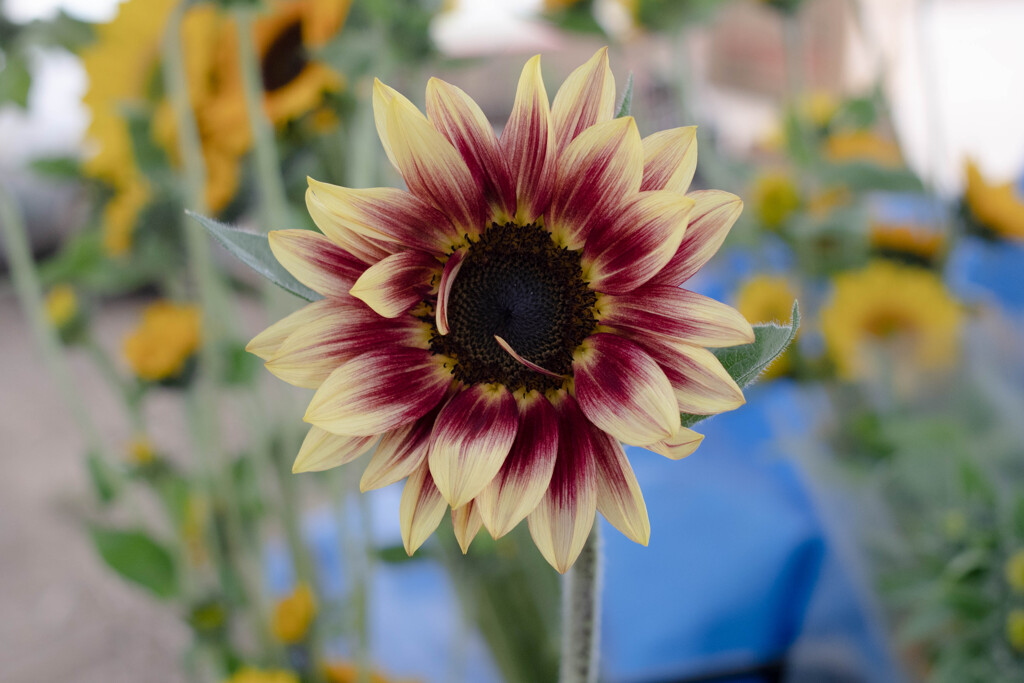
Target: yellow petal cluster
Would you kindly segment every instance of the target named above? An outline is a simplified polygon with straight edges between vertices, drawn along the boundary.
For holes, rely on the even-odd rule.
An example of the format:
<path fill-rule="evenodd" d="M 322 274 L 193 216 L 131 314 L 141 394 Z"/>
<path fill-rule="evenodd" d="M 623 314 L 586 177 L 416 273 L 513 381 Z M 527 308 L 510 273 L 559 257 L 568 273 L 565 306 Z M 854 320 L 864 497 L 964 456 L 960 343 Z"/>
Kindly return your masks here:
<path fill-rule="evenodd" d="M 966 168 L 967 182 L 964 199 L 966 206 L 977 221 L 996 235 L 1005 239 L 1024 240 L 1024 197 L 1012 183 L 990 184 L 982 175 L 977 165 L 972 161 L 968 161 Z"/>
<path fill-rule="evenodd" d="M 1006 581 L 1015 592 L 1024 593 L 1024 548 L 1015 552 L 1007 561 L 1004 570 Z"/>
<path fill-rule="evenodd" d="M 926 262 L 934 261 L 942 252 L 946 243 L 945 235 L 929 227 L 911 223 L 893 223 L 873 222 L 870 227 L 869 234 L 869 241 L 872 248 L 876 251 L 911 256 Z"/>
<path fill-rule="evenodd" d="M 129 444 L 128 451 L 129 457 L 132 463 L 138 465 L 146 465 L 152 463 L 155 458 L 156 453 L 152 443 L 146 436 L 136 436 Z"/>
<path fill-rule="evenodd" d="M 885 167 L 898 167 L 903 165 L 903 157 L 899 147 L 894 141 L 869 130 L 842 131 L 831 135 L 825 140 L 824 151 L 825 158 L 835 163 L 858 162 L 869 162 Z"/>
<path fill-rule="evenodd" d="M 769 229 L 778 229 L 800 206 L 801 202 L 799 190 L 788 173 L 775 171 L 763 174 L 756 179 L 753 190 L 753 195 L 756 213 L 761 223 Z"/>
<path fill-rule="evenodd" d="M 748 279 L 741 286 L 736 295 L 736 307 L 745 318 L 754 324 L 765 322 L 784 322 L 790 318 L 793 301 L 798 298 L 796 290 L 789 279 L 779 275 L 759 274 Z M 767 379 L 785 374 L 791 367 L 790 352 L 787 351 L 766 370 L 763 377 Z"/>
<path fill-rule="evenodd" d="M 299 583 L 291 594 L 275 603 L 272 626 L 275 637 L 283 643 L 290 644 L 301 642 L 306 636 L 317 611 L 315 597 L 312 590 L 308 584 Z"/>
<path fill-rule="evenodd" d="M 350 662 L 333 662 L 328 664 L 324 668 L 324 677 L 328 683 L 357 683 L 360 681 L 358 668 Z M 392 680 L 376 672 L 370 672 L 369 677 L 369 683 L 388 683 Z"/>
<path fill-rule="evenodd" d="M 299 677 L 293 672 L 286 670 L 263 670 L 247 667 L 238 670 L 231 678 L 225 679 L 224 683 L 300 683 Z"/>
<path fill-rule="evenodd" d="M 1006 637 L 1013 648 L 1019 652 L 1024 652 L 1024 609 L 1016 608 L 1009 612 L 1006 623 Z"/>
<path fill-rule="evenodd" d="M 139 324 L 125 339 L 123 345 L 123 354 L 133 372 L 143 380 L 158 381 L 176 377 L 183 371 L 186 361 L 197 351 L 200 341 L 200 313 L 197 307 L 190 305 L 182 305 L 167 301 L 161 301 L 146 307 Z"/>
<path fill-rule="evenodd" d="M 78 301 L 74 289 L 65 283 L 52 288 L 45 299 L 45 310 L 47 318 L 53 326 L 59 329 L 70 323 L 76 316 L 78 312 Z"/>

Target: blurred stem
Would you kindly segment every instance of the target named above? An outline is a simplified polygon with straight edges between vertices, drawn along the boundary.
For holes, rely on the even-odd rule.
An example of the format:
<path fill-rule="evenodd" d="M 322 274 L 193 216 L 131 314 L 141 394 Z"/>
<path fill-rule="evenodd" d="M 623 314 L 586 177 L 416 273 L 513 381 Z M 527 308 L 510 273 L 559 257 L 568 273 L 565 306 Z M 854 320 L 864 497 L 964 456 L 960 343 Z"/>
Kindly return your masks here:
<path fill-rule="evenodd" d="M 106 380 L 120 395 L 128 411 L 134 432 L 136 436 L 144 435 L 145 429 L 141 405 L 141 395 L 136 384 L 128 380 L 118 371 L 109 354 L 98 342 L 90 332 L 86 332 L 82 344 Z"/>
<path fill-rule="evenodd" d="M 600 523 L 596 519 L 591 533 L 572 569 L 566 576 L 563 585 L 561 667 L 559 683 L 596 683 L 598 676 L 598 658 L 600 634 L 601 585 L 602 581 Z"/>
<path fill-rule="evenodd" d="M 371 541 L 367 497 L 359 493 L 355 469 L 335 468 L 327 473 L 334 494 L 336 521 L 339 533 L 339 541 L 345 556 L 350 588 L 349 606 L 352 616 L 352 629 L 355 640 L 354 649 L 357 671 L 357 683 L 369 683 L 371 666 L 368 632 L 368 608 L 369 581 L 371 568 L 369 550 Z M 358 502 L 361 534 L 353 533 L 351 518 L 348 514 L 349 502 L 354 500 Z"/>

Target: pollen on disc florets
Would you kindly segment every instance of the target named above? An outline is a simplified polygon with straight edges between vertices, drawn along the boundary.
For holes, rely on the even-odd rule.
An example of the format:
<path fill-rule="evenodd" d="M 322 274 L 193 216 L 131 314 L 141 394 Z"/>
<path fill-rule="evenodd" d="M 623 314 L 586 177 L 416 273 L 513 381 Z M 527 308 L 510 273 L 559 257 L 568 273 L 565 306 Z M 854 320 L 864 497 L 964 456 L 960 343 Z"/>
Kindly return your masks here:
<path fill-rule="evenodd" d="M 456 361 L 452 371 L 455 378 L 467 384 L 500 383 L 513 390 L 520 389 L 544 391 L 561 386 L 562 380 L 536 372 L 516 360 L 496 342 L 495 335 L 502 337 L 520 356 L 558 375 L 571 373 L 573 352 L 594 330 L 597 323 L 593 310 L 597 297 L 584 280 L 579 252 L 556 245 L 547 231 L 535 224 L 493 223 L 477 240 L 471 240 L 464 260 L 452 286 L 448 301 L 449 334 L 441 335 L 435 330 L 431 340 L 431 351 L 449 356 Z"/>

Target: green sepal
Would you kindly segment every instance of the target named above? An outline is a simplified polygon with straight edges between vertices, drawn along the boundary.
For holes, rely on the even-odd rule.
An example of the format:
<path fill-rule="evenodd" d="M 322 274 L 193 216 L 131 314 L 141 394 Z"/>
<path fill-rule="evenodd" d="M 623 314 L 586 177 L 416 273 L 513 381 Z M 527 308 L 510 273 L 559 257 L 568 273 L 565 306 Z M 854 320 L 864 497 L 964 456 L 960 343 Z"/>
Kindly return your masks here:
<path fill-rule="evenodd" d="M 634 83 L 634 77 L 632 72 L 630 71 L 623 94 L 620 106 L 617 108 L 616 118 L 619 118 L 631 115 L 631 109 L 633 97 Z"/>
<path fill-rule="evenodd" d="M 160 598 L 171 598 L 177 594 L 179 586 L 176 566 L 170 551 L 141 530 L 122 530 L 91 526 L 90 535 L 98 552 L 106 564 L 123 578 L 144 588 Z"/>

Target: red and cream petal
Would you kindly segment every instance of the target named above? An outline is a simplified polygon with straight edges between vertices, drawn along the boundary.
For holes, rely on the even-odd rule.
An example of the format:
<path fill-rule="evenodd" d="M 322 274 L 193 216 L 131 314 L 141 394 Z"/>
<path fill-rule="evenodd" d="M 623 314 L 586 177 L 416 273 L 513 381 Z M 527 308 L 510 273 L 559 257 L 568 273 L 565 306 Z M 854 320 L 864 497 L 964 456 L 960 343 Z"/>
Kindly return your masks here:
<path fill-rule="evenodd" d="M 708 262 L 721 246 L 743 209 L 743 201 L 734 194 L 718 190 L 703 190 L 694 192 L 687 195 L 695 200 L 695 205 L 690 217 L 689 224 L 680 247 L 667 265 L 652 279 L 652 283 L 659 284 L 678 285 L 686 281 Z"/>
<path fill-rule="evenodd" d="M 557 241 L 570 248 L 577 249 L 583 246 L 592 227 L 604 221 L 605 217 L 617 214 L 621 205 L 639 191 L 643 169 L 641 140 L 634 120 L 630 117 L 624 117 L 592 126 L 577 137 L 559 158 L 556 168 L 554 191 L 545 223 Z"/>
<path fill-rule="evenodd" d="M 549 203 L 554 179 L 555 157 L 555 138 L 548 99 L 541 72 L 539 54 L 528 61 L 521 74 L 512 111 L 499 140 L 502 155 L 507 160 L 517 200 L 516 219 L 522 225 L 533 223 L 544 211 Z"/>
<path fill-rule="evenodd" d="M 705 436 L 685 427 L 681 427 L 669 439 L 644 446 L 644 448 L 673 460 L 678 460 L 686 457 L 695 452 Z"/>
<path fill-rule="evenodd" d="M 735 409 L 746 403 L 742 391 L 714 354 L 704 348 L 681 342 L 644 344 L 644 349 L 659 363 L 671 383 L 680 411 L 687 413 L 705 415 L 716 414 Z"/>
<path fill-rule="evenodd" d="M 362 301 L 380 315 L 386 318 L 395 318 L 408 311 L 421 301 L 431 291 L 433 281 L 441 275 L 441 264 L 432 256 L 423 252 L 410 250 L 398 253 L 388 257 L 365 270 L 349 291 L 352 296 Z"/>
<path fill-rule="evenodd" d="M 365 436 L 384 433 L 410 423 L 425 414 L 441 400 L 451 382 L 451 376 L 440 360 L 425 349 L 383 345 L 377 349 L 357 356 L 334 371 L 319 388 L 308 406 L 304 419 L 312 424 L 339 435 Z"/>
<path fill-rule="evenodd" d="M 360 480 L 360 490 L 364 492 L 390 485 L 410 475 L 428 456 L 431 436 L 436 420 L 444 401 L 442 400 L 426 414 L 413 422 L 386 433 L 382 436 Z"/>
<path fill-rule="evenodd" d="M 389 105 L 387 123 L 388 134 L 397 166 L 412 194 L 431 203 L 447 215 L 459 233 L 475 235 L 485 224 L 490 212 L 484 199 L 481 186 L 453 145 L 407 100 L 393 98 Z"/>
<path fill-rule="evenodd" d="M 292 473 L 313 472 L 322 471 L 346 464 L 356 459 L 369 450 L 377 439 L 377 435 L 353 437 L 336 435 L 314 426 L 310 428 L 301 446 L 292 468 Z"/>
<path fill-rule="evenodd" d="M 407 479 L 400 502 L 400 523 L 403 542 L 406 552 L 411 556 L 436 529 L 443 517 L 448 505 L 434 484 L 427 463 L 423 462 Z"/>
<path fill-rule="evenodd" d="M 454 532 L 463 554 L 467 553 L 471 543 L 482 527 L 482 519 L 475 501 L 471 501 L 461 507 L 452 510 L 452 520 Z"/>
<path fill-rule="evenodd" d="M 613 119 L 616 93 L 614 77 L 610 69 L 607 48 L 603 47 L 589 60 L 570 74 L 556 93 L 552 106 L 551 114 L 556 142 L 556 152 L 560 157 L 571 142 L 588 128 L 596 124 Z"/>
<path fill-rule="evenodd" d="M 466 250 L 461 249 L 451 254 L 446 263 L 442 272 L 438 289 L 435 313 L 435 322 L 437 330 L 441 335 L 447 335 L 450 330 L 447 317 L 449 299 L 452 287 L 467 252 Z"/>
<path fill-rule="evenodd" d="M 381 143 L 389 160 L 395 168 L 400 170 L 391 146 L 390 138 L 388 134 L 387 119 L 390 103 L 397 98 L 408 101 L 401 93 L 375 78 L 373 91 L 372 102 L 375 124 Z"/>
<path fill-rule="evenodd" d="M 665 266 L 676 252 L 683 238 L 694 201 L 684 195 L 668 191 L 640 192 L 636 199 L 630 202 L 606 225 L 589 233 L 582 255 L 584 275 L 593 290 L 611 293 L 626 293 L 646 283 Z"/>
<path fill-rule="evenodd" d="M 505 158 L 502 154 L 493 128 L 480 108 L 465 92 L 455 86 L 435 77 L 429 80 L 426 91 L 426 111 L 430 121 L 459 152 L 471 174 L 481 187 L 485 198 L 495 211 L 495 220 L 502 223 L 512 220 L 516 211 L 515 187 Z"/>
<path fill-rule="evenodd" d="M 269 232 L 269 246 L 278 262 L 300 282 L 323 296 L 344 296 L 367 267 L 325 236 L 309 230 L 290 229 Z"/>
<path fill-rule="evenodd" d="M 499 472 L 474 501 L 491 535 L 498 538 L 506 534 L 536 508 L 548 488 L 558 452 L 558 416 L 554 408 L 543 395 L 533 392 L 519 403 L 519 426 L 514 443 Z"/>
<path fill-rule="evenodd" d="M 724 347 L 754 342 L 754 334 L 750 323 L 734 308 L 694 292 L 673 286 L 649 284 L 626 295 L 605 295 L 599 303 L 599 316 L 601 324 L 627 331 L 630 335 L 648 345 L 648 340 L 660 340 L 662 344 L 677 341 L 707 347 Z"/>
<path fill-rule="evenodd" d="M 352 230 L 346 222 L 328 209 L 312 189 L 308 188 L 305 195 L 307 209 L 316 226 L 334 243 L 350 254 L 352 258 L 361 263 L 360 271 L 401 249 L 394 244 L 368 237 Z"/>
<path fill-rule="evenodd" d="M 642 190 L 667 190 L 684 194 L 688 191 L 696 170 L 697 152 L 696 126 L 688 126 L 657 132 L 643 139 L 644 167 Z"/>
<path fill-rule="evenodd" d="M 476 384 L 455 395 L 441 411 L 436 422 L 428 457 L 430 469 L 435 483 L 452 508 L 458 508 L 476 497 L 490 482 L 499 471 L 511 448 L 518 428 L 518 411 L 515 399 L 506 387 L 496 384 Z"/>
<path fill-rule="evenodd" d="M 595 462 L 596 440 L 595 427 L 589 423 L 572 397 L 565 397 L 555 406 L 559 417 L 558 432 L 559 438 L 558 453 L 549 486 L 540 502 L 528 518 L 530 533 L 541 554 L 559 573 L 564 573 L 572 566 L 586 542 L 595 519 L 597 499 L 597 467 Z"/>
<path fill-rule="evenodd" d="M 314 324 L 324 315 L 322 301 L 331 301 L 327 299 L 308 304 L 268 327 L 253 338 L 246 346 L 246 351 L 255 355 L 267 362 L 276 355 L 286 340 L 294 333 L 301 330 L 310 324 Z"/>
<path fill-rule="evenodd" d="M 330 231 L 342 226 L 364 237 L 396 244 L 403 248 L 412 248 L 437 256 L 445 255 L 460 239 L 458 233 L 445 215 L 433 206 L 408 192 L 394 188 L 351 189 L 321 182 L 309 178 L 309 188 L 323 207 L 338 220 L 328 224 L 328 229 L 321 228 L 328 237 L 333 237 Z"/>
<path fill-rule="evenodd" d="M 594 425 L 623 442 L 638 445 L 653 443 L 667 438 L 679 428 L 680 417 L 672 387 L 660 366 L 637 344 L 621 336 L 607 333 L 598 333 L 588 337 L 574 355 L 573 367 L 576 397 L 583 412 Z"/>
<path fill-rule="evenodd" d="M 621 445 L 615 439 L 604 433 L 594 434 L 596 447 L 595 454 L 597 489 L 597 509 L 609 522 L 631 540 L 646 546 L 650 536 L 650 522 L 641 490 L 631 466 Z"/>

